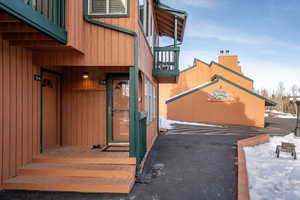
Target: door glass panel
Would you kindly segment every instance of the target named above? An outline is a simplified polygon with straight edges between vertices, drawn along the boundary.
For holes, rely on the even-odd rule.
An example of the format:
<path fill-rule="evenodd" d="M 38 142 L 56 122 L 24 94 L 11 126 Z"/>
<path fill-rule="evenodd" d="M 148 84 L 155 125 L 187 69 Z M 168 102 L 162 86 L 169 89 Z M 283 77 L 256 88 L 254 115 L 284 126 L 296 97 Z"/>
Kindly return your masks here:
<path fill-rule="evenodd" d="M 129 90 L 129 81 L 127 80 L 113 80 L 112 82 L 113 94 L 113 125 L 112 130 L 113 128 L 113 140 L 116 141 L 128 142 L 129 140 L 129 95 L 130 97 Z"/>

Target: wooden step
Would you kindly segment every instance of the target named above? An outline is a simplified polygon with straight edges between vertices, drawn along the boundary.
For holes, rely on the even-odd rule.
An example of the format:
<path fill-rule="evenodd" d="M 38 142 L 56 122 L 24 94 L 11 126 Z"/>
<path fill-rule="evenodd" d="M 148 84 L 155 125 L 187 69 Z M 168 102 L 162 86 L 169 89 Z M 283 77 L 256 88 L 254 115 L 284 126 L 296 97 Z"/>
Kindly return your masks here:
<path fill-rule="evenodd" d="M 126 194 L 130 192 L 133 186 L 135 179 L 116 179 L 93 177 L 78 177 L 58 176 L 60 177 L 54 176 L 19 176 L 9 179 L 4 182 L 3 186 L 5 190 L 26 190 L 49 191 L 53 191 L 76 192 L 99 193 L 119 193 Z"/>
<path fill-rule="evenodd" d="M 110 165 L 88 164 L 75 164 L 53 163 L 33 163 L 28 165 L 18 170 L 18 175 L 43 176 L 63 176 L 86 177 L 95 177 L 110 178 L 129 179 L 133 179 L 135 176 L 135 165 Z"/>
<path fill-rule="evenodd" d="M 134 158 L 119 158 L 107 157 L 103 157 L 95 158 L 97 157 L 85 158 L 81 158 L 75 157 L 77 158 L 67 157 L 60 157 L 54 156 L 56 157 L 46 156 L 47 157 L 40 156 L 42 157 L 37 157 L 33 159 L 33 162 L 36 163 L 56 163 L 75 164 L 99 164 L 106 165 L 104 164 L 111 165 L 135 165 L 136 163 L 136 159 Z"/>

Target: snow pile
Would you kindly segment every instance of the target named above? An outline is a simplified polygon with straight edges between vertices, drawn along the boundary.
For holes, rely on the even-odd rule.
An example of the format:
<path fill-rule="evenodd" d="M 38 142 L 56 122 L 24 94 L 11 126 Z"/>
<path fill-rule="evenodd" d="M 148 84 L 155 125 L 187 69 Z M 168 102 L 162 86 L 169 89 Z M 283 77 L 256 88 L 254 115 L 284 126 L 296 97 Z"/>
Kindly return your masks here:
<path fill-rule="evenodd" d="M 293 119 L 297 118 L 297 116 L 293 114 L 289 113 L 286 113 L 274 110 L 267 110 L 265 114 L 265 117 L 270 117 L 268 116 L 275 118 L 284 118 Z"/>
<path fill-rule="evenodd" d="M 197 123 L 183 122 L 179 121 L 169 120 L 165 117 L 162 117 L 162 115 L 159 119 L 159 128 L 164 129 L 171 129 L 173 128 L 172 124 L 186 125 L 201 126 L 218 127 L 223 127 L 218 125 L 213 125 L 201 123 Z"/>
<path fill-rule="evenodd" d="M 250 191 L 250 195 L 252 200 L 265 200 L 269 199 L 278 200 L 295 200 L 300 199 L 300 139 L 295 138 L 293 134 L 283 137 L 273 137 L 270 139 L 270 143 L 260 145 L 253 147 L 247 147 L 243 150 L 245 150 L 249 184 Z M 299 159 L 294 161 L 290 153 L 280 152 L 280 158 L 276 158 L 275 152 L 276 146 L 281 144 L 281 142 L 287 142 L 294 143 L 296 146 L 297 155 Z"/>

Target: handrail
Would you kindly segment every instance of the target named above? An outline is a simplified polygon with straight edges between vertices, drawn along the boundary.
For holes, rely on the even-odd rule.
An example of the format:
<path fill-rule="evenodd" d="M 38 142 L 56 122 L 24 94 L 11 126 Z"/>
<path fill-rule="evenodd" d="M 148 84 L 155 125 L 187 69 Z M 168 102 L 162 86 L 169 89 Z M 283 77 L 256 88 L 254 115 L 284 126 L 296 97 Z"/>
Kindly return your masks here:
<path fill-rule="evenodd" d="M 178 71 L 179 69 L 179 63 L 180 47 L 169 46 L 167 47 L 155 47 L 154 50 L 154 70 L 169 71 Z"/>
<path fill-rule="evenodd" d="M 65 28 L 65 0 L 20 0 L 22 1 L 26 4 L 31 7 L 37 12 L 53 23 L 61 28 Z"/>
<path fill-rule="evenodd" d="M 63 44 L 67 44 L 67 33 L 65 27 L 65 0 L 0 0 L 0 8 L 15 17 L 21 21 L 46 34 L 54 38 Z"/>
<path fill-rule="evenodd" d="M 137 175 L 140 175 L 140 171 L 142 162 L 146 154 L 147 150 L 147 113 L 143 112 L 139 112 L 139 131 L 140 129 L 139 134 L 140 134 L 138 138 L 139 138 L 140 141 L 137 144 Z"/>

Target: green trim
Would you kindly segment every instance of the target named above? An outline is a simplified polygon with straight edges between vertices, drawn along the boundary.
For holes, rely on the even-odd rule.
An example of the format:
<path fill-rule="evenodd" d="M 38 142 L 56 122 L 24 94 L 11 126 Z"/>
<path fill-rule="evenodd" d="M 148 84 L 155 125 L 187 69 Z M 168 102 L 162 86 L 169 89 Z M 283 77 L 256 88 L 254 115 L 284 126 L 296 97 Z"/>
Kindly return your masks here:
<path fill-rule="evenodd" d="M 201 90 L 210 86 L 220 81 L 217 79 L 213 81 L 197 87 L 182 93 L 171 98 L 167 100 L 166 101 L 165 103 L 167 104 L 177 100 L 181 98 L 197 91 Z"/>
<path fill-rule="evenodd" d="M 129 80 L 129 75 L 127 74 L 108 74 L 107 79 L 107 139 L 108 143 L 115 143 L 126 142 L 130 142 L 128 141 L 114 141 L 113 138 L 113 110 L 114 112 L 113 105 L 113 89 L 112 85 L 113 80 L 121 79 L 125 79 Z"/>
<path fill-rule="evenodd" d="M 127 2 L 127 13 L 125 14 L 102 14 L 104 15 L 98 14 L 89 14 L 89 1 L 91 0 L 84 0 L 85 13 L 84 14 L 90 18 L 126 18 L 130 17 L 130 0 L 126 0 Z"/>
<path fill-rule="evenodd" d="M 152 75 L 156 77 L 178 77 L 180 73 L 179 66 L 179 61 L 180 47 L 168 46 L 166 47 L 154 47 L 154 66 L 152 71 Z M 164 65 L 170 66 L 174 66 L 174 68 L 172 69 L 163 69 Z M 174 60 L 171 63 L 170 60 Z"/>
<path fill-rule="evenodd" d="M 196 65 L 196 62 L 202 62 L 200 63 L 207 65 L 207 66 L 211 65 L 199 59 L 195 58 L 194 62 Z"/>
<path fill-rule="evenodd" d="M 154 51 L 175 51 L 173 52 L 177 51 L 180 51 L 180 47 L 168 46 L 164 47 L 154 47 Z"/>
<path fill-rule="evenodd" d="M 211 67 L 214 63 L 217 66 L 222 68 L 235 74 L 236 75 L 237 75 L 249 81 L 254 82 L 253 79 L 250 78 L 246 76 L 231 69 L 214 61 L 213 61 L 209 64 L 197 58 L 195 58 L 194 61 L 194 65 L 179 72 L 181 73 L 185 72 L 196 67 L 197 67 L 196 62 L 200 62 L 208 66 L 209 67 Z"/>
<path fill-rule="evenodd" d="M 235 74 L 239 76 L 252 82 L 254 81 L 251 79 L 252 78 L 247 77 L 242 74 L 235 71 L 225 66 L 220 64 L 213 61 L 212 62 L 210 65 L 214 64 L 222 68 Z"/>
<path fill-rule="evenodd" d="M 222 76 L 216 75 L 212 77 L 212 82 L 208 83 L 204 85 L 199 86 L 195 88 L 182 93 L 171 98 L 166 101 L 166 104 L 170 103 L 190 94 L 208 87 L 218 82 L 220 81 L 218 80 L 222 80 L 250 94 L 254 96 L 263 100 L 273 106 L 276 106 L 277 104 L 277 103 L 260 95 L 249 90 L 224 78 Z"/>
<path fill-rule="evenodd" d="M 89 16 L 85 16 L 85 20 L 90 23 L 100 26 L 116 31 L 120 32 L 133 36 L 133 37 L 137 37 L 137 33 L 134 32 L 130 30 L 119 27 L 109 24 L 91 19 Z"/>
<path fill-rule="evenodd" d="M 271 105 L 274 106 L 278 105 L 277 104 L 277 103 L 260 95 L 245 88 L 241 86 L 226 79 L 221 76 L 217 75 L 215 75 L 212 79 L 220 80 L 220 79 L 240 89 L 252 95 L 265 101 Z"/>
<path fill-rule="evenodd" d="M 130 85 L 130 134 L 129 138 L 130 148 L 129 156 L 132 157 L 138 157 L 137 150 L 137 146 L 139 134 L 137 115 L 138 115 L 138 98 L 139 98 L 138 94 L 139 82 L 138 77 L 139 73 L 138 58 L 138 46 L 139 48 L 138 41 L 138 35 L 137 33 L 130 30 L 119 27 L 109 24 L 91 19 L 89 16 L 85 15 L 84 18 L 86 21 L 92 24 L 102 27 L 129 35 L 133 37 L 134 37 L 134 66 L 130 67 L 129 73 Z M 85 5 L 84 11 L 86 14 L 87 8 Z M 139 167 L 140 163 L 137 162 L 137 168 Z"/>
<path fill-rule="evenodd" d="M 57 40 L 63 44 L 67 44 L 67 33 L 65 29 L 60 27 L 59 26 L 59 25 L 53 23 L 44 16 L 30 6 L 21 1 L 17 0 L 0 0 L 0 8 L 24 22 L 32 26 L 42 32 L 52 37 Z"/>
<path fill-rule="evenodd" d="M 175 9 L 170 7 L 166 5 L 161 3 L 160 0 L 156 0 L 157 6 L 158 8 L 166 11 L 183 19 L 187 18 L 188 14 L 188 13 L 182 10 Z"/>
<path fill-rule="evenodd" d="M 179 70 L 167 70 L 153 69 L 153 76 L 160 77 L 166 77 L 175 76 L 179 76 L 180 72 Z"/>
<path fill-rule="evenodd" d="M 180 73 L 182 73 L 190 70 L 191 69 L 195 68 L 196 66 L 197 68 L 196 62 L 198 61 L 203 63 L 207 65 L 208 66 L 210 65 L 202 61 L 195 58 L 194 57 L 194 61 L 193 66 L 187 68 L 180 71 Z"/>

